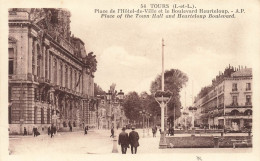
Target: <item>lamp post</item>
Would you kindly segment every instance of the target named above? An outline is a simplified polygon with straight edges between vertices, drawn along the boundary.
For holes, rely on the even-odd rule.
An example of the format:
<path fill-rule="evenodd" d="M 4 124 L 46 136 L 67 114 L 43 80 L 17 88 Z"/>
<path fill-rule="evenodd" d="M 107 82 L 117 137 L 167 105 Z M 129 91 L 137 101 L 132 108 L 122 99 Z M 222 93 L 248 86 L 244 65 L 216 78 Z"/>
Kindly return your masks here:
<path fill-rule="evenodd" d="M 195 112 L 197 111 L 197 107 L 189 107 L 189 111 L 191 111 L 192 115 L 192 136 L 196 135 L 195 134 L 195 129 L 194 125 L 195 119 Z"/>
<path fill-rule="evenodd" d="M 113 107 L 114 125 L 114 131 L 113 146 L 112 153 L 118 153 L 117 144 L 116 126 L 116 109 L 117 108 Z M 110 107 L 110 111 L 111 111 L 111 107 L 113 104 L 115 100 L 115 97 L 114 97 L 116 93 L 117 92 L 111 91 L 109 90 L 107 94 L 106 92 L 107 99 L 109 103 Z M 118 92 L 119 102 L 119 107 L 120 105 L 120 104 L 123 99 L 124 94 L 121 89 L 119 93 Z"/>
<path fill-rule="evenodd" d="M 119 102 L 119 106 L 121 106 L 121 104 L 124 98 L 124 91 L 123 93 L 121 89 L 120 92 L 118 94 Z M 122 110 L 119 111 L 121 111 L 120 115 L 121 113 L 121 119 L 123 119 Z M 122 123 L 122 128 L 123 126 L 123 121 Z"/>
<path fill-rule="evenodd" d="M 158 102 L 161 108 L 161 136 L 160 140 L 159 147 L 160 148 L 162 149 L 167 148 L 166 138 L 165 135 L 165 131 L 164 131 L 165 129 L 164 124 L 165 116 L 164 109 L 167 108 L 167 104 L 170 100 L 172 96 L 172 93 L 170 91 L 164 92 L 166 91 L 157 91 L 154 96 L 156 101 Z"/>
<path fill-rule="evenodd" d="M 147 131 L 149 137 L 149 120 L 152 115 L 153 114 L 146 113 L 147 123 Z"/>
<path fill-rule="evenodd" d="M 145 131 L 144 126 L 144 118 L 146 115 L 145 110 L 141 110 L 143 111 L 139 111 L 139 112 L 143 119 L 143 124 L 142 122 L 143 126 L 143 137 L 145 137 L 145 133 L 144 135 Z"/>

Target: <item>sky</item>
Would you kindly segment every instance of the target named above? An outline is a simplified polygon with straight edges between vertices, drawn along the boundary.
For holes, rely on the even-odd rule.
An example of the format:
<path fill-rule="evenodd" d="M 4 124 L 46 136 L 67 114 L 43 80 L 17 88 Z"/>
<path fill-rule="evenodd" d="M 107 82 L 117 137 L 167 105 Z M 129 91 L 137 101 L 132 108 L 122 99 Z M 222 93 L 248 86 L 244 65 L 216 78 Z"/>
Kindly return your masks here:
<path fill-rule="evenodd" d="M 229 64 L 236 67 L 239 65 L 252 67 L 254 50 L 251 48 L 255 41 L 253 41 L 255 36 L 248 31 L 255 30 L 254 25 L 249 24 L 253 22 L 248 20 L 248 16 L 253 16 L 250 10 L 246 8 L 246 14 L 241 14 L 235 19 L 213 19 L 215 20 L 186 19 L 101 19 L 99 14 L 93 12 L 97 9 L 138 8 L 139 3 L 132 3 L 127 1 L 126 3 L 100 3 L 92 2 L 80 4 L 87 7 L 69 6 L 68 9 L 71 13 L 71 29 L 74 36 L 78 37 L 84 41 L 87 52 L 93 51 L 96 54 L 98 62 L 94 80 L 103 90 L 107 91 L 112 83 L 116 83 L 116 89 L 121 89 L 126 93 L 133 91 L 141 92 L 145 91 L 149 92 L 151 83 L 161 71 L 162 38 L 166 44 L 164 48 L 165 60 L 165 69 L 179 69 L 188 75 L 189 81 L 186 86 L 181 92 L 181 100 L 182 104 L 188 106 L 192 104 L 192 97 L 196 96 L 202 87 L 210 85 L 212 79 L 226 68 Z M 225 3 L 225 7 L 221 2 L 213 7 L 216 8 L 221 7 L 234 9 L 231 4 Z M 204 7 L 209 9 L 214 6 L 208 4 L 200 5 L 200 7 Z"/>

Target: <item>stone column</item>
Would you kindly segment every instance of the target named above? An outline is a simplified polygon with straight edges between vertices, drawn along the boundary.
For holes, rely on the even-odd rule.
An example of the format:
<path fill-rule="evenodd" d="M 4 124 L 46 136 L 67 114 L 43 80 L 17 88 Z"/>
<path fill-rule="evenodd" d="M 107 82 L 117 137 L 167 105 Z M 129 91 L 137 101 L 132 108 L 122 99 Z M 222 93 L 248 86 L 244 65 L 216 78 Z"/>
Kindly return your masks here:
<path fill-rule="evenodd" d="M 48 59 L 49 65 L 49 79 L 51 84 L 53 81 L 52 72 L 53 74 L 53 61 L 52 63 L 53 59 L 52 56 L 53 58 L 52 54 L 49 53 L 49 61 Z"/>

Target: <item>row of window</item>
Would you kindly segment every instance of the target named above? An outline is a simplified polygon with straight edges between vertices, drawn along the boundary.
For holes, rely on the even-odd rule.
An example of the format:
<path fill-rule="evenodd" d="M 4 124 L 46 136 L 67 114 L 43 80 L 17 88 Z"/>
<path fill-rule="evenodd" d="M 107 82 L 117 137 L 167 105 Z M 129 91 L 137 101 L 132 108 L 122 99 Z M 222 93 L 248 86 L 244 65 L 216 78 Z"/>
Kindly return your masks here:
<path fill-rule="evenodd" d="M 234 106 L 238 106 L 238 96 L 233 96 L 232 99 L 232 105 Z M 251 105 L 252 104 L 251 99 L 251 95 L 246 95 L 246 100 L 245 105 Z"/>
<path fill-rule="evenodd" d="M 232 86 L 232 91 L 237 91 L 238 90 L 237 83 L 233 83 Z M 250 91 L 251 89 L 251 83 L 246 83 L 246 91 Z"/>
<path fill-rule="evenodd" d="M 60 59 L 58 63 L 58 58 L 55 57 L 50 51 L 49 55 L 47 50 L 45 50 L 44 57 L 43 56 L 40 51 L 40 47 L 37 43 L 36 48 L 35 48 L 33 44 L 32 57 L 32 74 L 38 76 L 40 79 L 42 70 L 41 66 L 44 62 L 45 66 L 44 68 L 45 70 L 44 74 L 43 72 L 44 77 L 52 81 L 56 84 L 58 84 L 61 86 L 69 88 L 74 90 L 77 91 L 81 90 L 81 76 L 80 71 L 74 69 Z M 14 70 L 14 64 L 15 62 L 14 57 L 15 53 L 14 52 L 14 48 L 10 48 L 8 49 L 9 55 L 9 75 L 13 75 L 15 71 Z M 59 78 L 59 83 L 58 80 L 58 76 Z"/>
<path fill-rule="evenodd" d="M 12 107 L 10 106 L 9 105 L 8 112 L 8 121 L 10 125 L 12 122 L 12 120 L 17 121 L 21 120 L 20 119 L 20 115 L 21 115 L 19 111 L 12 111 Z M 37 123 L 45 124 L 44 115 L 44 110 L 45 109 L 41 108 L 41 118 L 40 122 L 38 122 L 37 117 L 38 116 L 37 113 L 38 112 L 37 109 L 39 108 L 35 107 L 34 110 L 34 124 L 39 124 Z M 46 123 L 49 124 L 51 123 L 51 111 L 48 107 L 47 112 L 47 118 Z"/>

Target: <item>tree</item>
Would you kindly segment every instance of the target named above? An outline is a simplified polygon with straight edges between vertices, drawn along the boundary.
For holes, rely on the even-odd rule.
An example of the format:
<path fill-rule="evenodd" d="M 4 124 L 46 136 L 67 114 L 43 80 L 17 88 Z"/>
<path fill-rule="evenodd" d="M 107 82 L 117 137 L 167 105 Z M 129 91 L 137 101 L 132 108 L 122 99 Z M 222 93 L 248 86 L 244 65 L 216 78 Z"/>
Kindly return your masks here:
<path fill-rule="evenodd" d="M 186 74 L 181 71 L 177 69 L 171 69 L 166 71 L 165 72 L 164 76 L 165 84 L 165 91 L 169 90 L 170 91 L 173 93 L 172 97 L 170 101 L 167 106 L 167 112 L 168 120 L 169 120 L 172 125 L 175 117 L 175 119 L 179 117 L 180 117 L 180 106 L 181 108 L 180 96 L 179 92 L 188 81 L 188 78 Z M 155 80 L 151 83 L 151 86 L 150 90 L 153 95 L 157 90 L 161 90 L 161 75 L 158 75 Z"/>
<path fill-rule="evenodd" d="M 132 122 L 139 119 L 139 112 L 141 109 L 141 102 L 139 97 L 137 93 L 135 92 L 131 92 L 127 94 L 123 102 L 123 105 L 126 117 Z"/>

